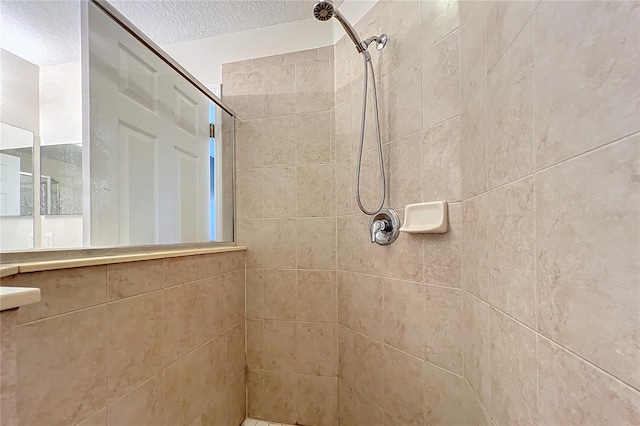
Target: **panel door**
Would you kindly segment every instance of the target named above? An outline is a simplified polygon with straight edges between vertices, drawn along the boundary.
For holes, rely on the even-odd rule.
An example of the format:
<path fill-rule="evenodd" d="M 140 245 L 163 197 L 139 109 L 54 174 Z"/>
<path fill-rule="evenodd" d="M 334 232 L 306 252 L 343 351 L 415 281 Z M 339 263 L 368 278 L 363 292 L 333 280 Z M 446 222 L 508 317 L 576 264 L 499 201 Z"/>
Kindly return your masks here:
<path fill-rule="evenodd" d="M 89 146 L 91 199 L 91 246 L 131 245 L 207 241 L 209 232 L 208 211 L 208 99 L 171 70 L 164 62 L 109 18 L 94 5 L 90 3 L 88 12 L 89 39 L 90 142 Z"/>

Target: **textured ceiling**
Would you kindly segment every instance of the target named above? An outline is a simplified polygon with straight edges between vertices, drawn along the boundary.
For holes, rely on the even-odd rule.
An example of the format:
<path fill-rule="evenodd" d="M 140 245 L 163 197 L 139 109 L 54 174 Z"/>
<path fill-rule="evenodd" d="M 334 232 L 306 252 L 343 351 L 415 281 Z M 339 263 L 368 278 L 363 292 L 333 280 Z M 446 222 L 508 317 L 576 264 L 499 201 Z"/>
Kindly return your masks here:
<path fill-rule="evenodd" d="M 115 0 L 110 2 L 139 28 L 159 45 L 164 45 L 207 37 L 243 31 L 310 18 L 314 0 L 181 0 L 177 1 L 157 0 Z M 80 44 L 80 8 L 78 0 L 49 0 L 41 1 L 19 0 L 0 0 L 2 33 L 1 38 L 2 47 L 38 65 L 48 65 L 79 60 Z"/>

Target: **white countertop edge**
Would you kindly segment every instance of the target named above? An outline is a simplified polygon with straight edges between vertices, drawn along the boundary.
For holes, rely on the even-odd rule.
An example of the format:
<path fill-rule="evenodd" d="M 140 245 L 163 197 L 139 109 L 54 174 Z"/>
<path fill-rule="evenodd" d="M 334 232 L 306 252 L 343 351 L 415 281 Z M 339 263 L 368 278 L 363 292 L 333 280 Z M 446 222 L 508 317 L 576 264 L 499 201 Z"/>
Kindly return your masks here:
<path fill-rule="evenodd" d="M 16 308 L 38 302 L 41 300 L 41 292 L 39 288 L 15 287 L 0 287 L 0 311 Z"/>

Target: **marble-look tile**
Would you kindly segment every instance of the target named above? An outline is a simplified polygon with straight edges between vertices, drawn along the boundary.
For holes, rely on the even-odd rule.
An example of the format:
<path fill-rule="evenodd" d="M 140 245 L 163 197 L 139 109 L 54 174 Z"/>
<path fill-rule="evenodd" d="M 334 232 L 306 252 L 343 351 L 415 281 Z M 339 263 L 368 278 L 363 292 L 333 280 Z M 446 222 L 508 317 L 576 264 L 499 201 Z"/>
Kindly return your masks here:
<path fill-rule="evenodd" d="M 487 124 L 486 120 L 487 110 L 487 93 L 486 84 L 483 84 L 470 102 L 468 106 L 461 114 L 460 123 L 461 167 L 462 175 L 462 197 L 465 199 L 480 194 L 488 189 L 486 169 L 487 158 L 486 157 L 486 130 Z"/>
<path fill-rule="evenodd" d="M 423 357 L 425 348 L 425 324 L 424 319 L 425 313 L 423 284 L 396 280 L 386 279 L 383 281 L 384 317 L 385 343 L 417 357 Z"/>
<path fill-rule="evenodd" d="M 427 363 L 424 364 L 424 372 L 425 420 L 428 425 L 464 425 L 462 405 L 463 395 L 463 378 L 447 371 Z"/>
<path fill-rule="evenodd" d="M 17 407 L 17 382 L 18 378 L 17 363 L 17 309 L 1 311 L 0 316 L 0 424 L 7 426 L 18 426 Z"/>
<path fill-rule="evenodd" d="M 245 356 L 245 323 L 243 321 L 226 331 L 226 337 L 227 341 L 226 348 L 227 346 L 226 360 L 227 378 L 226 383 L 230 384 L 243 375 L 246 363 Z"/>
<path fill-rule="evenodd" d="M 536 322 L 535 299 L 536 295 L 534 245 L 534 186 L 533 177 L 529 177 L 488 193 L 488 209 L 483 214 L 489 216 L 488 244 L 487 263 L 488 267 L 487 290 L 488 302 L 509 315 L 533 328 Z"/>
<path fill-rule="evenodd" d="M 273 168 L 265 169 L 262 176 L 264 180 L 263 184 L 256 183 L 257 188 L 262 186 L 262 190 L 264 211 L 264 217 L 269 218 L 287 218 L 296 216 L 296 171 L 293 166 L 288 168 Z"/>
<path fill-rule="evenodd" d="M 595 425 L 636 424 L 640 423 L 640 392 L 619 381 L 543 337 L 538 336 L 539 408 L 539 424 L 584 424 Z"/>
<path fill-rule="evenodd" d="M 296 319 L 297 306 L 296 293 L 296 270 L 264 270 L 261 275 L 264 285 L 264 318 L 269 319 L 292 320 Z"/>
<path fill-rule="evenodd" d="M 640 39 L 637 35 L 637 24 L 640 19 L 640 5 L 636 2 L 543 2 L 533 17 L 534 31 L 534 81 L 535 93 L 534 106 L 536 165 L 539 169 L 584 152 L 637 131 L 640 127 L 640 104 L 637 100 L 640 95 L 640 70 L 637 53 L 640 49 Z"/>
<path fill-rule="evenodd" d="M 389 156 L 387 157 L 389 173 L 386 178 L 388 196 L 386 202 L 387 206 L 397 209 L 402 209 L 408 204 L 416 203 L 421 201 L 422 146 L 421 133 L 416 133 L 389 144 L 388 149 Z"/>
<path fill-rule="evenodd" d="M 345 387 L 341 381 L 340 385 L 340 413 L 339 417 L 341 426 L 377 425 L 384 416 L 384 412 L 382 408 L 362 396 L 356 391 L 347 385 Z"/>
<path fill-rule="evenodd" d="M 348 271 L 352 269 L 352 240 L 351 217 L 337 217 L 337 271 Z"/>
<path fill-rule="evenodd" d="M 459 32 L 456 31 L 422 52 L 422 99 L 423 127 L 427 127 L 460 113 L 460 88 L 459 65 Z"/>
<path fill-rule="evenodd" d="M 287 64 L 298 63 L 315 60 L 319 59 L 318 53 L 318 49 L 308 49 L 294 52 L 286 53 L 285 56 L 285 63 Z"/>
<path fill-rule="evenodd" d="M 337 374 L 337 325 L 331 324 L 309 323 L 297 322 L 295 334 L 295 350 L 296 372 L 302 374 L 335 377 Z"/>
<path fill-rule="evenodd" d="M 353 379 L 352 383 L 354 388 L 359 394 L 381 407 L 385 401 L 385 389 L 384 385 L 385 381 L 385 348 L 383 343 L 376 341 L 358 333 L 353 333 Z"/>
<path fill-rule="evenodd" d="M 422 24 L 421 28 L 422 44 L 422 49 L 425 50 L 444 38 L 459 27 L 458 0 L 421 0 L 421 6 Z"/>
<path fill-rule="evenodd" d="M 334 136 L 335 132 L 333 118 L 335 114 L 331 111 L 324 111 L 315 113 L 299 115 L 295 116 L 296 148 L 296 165 L 328 164 L 333 161 L 334 153 Z"/>
<path fill-rule="evenodd" d="M 285 321 L 265 320 L 263 328 L 263 342 L 262 355 L 264 368 L 270 370 L 296 372 L 297 365 L 296 358 L 296 323 L 292 321 Z"/>
<path fill-rule="evenodd" d="M 21 324 L 93 306 L 106 302 L 106 266 L 93 266 L 86 267 L 20 274 L 2 279 L 2 286 L 21 287 L 32 287 L 41 289 L 41 302 L 21 307 L 18 311 L 18 324 Z"/>
<path fill-rule="evenodd" d="M 164 345 L 163 353 L 164 365 L 167 366 L 197 348 L 199 344 L 203 343 L 201 339 L 201 313 L 202 305 L 200 297 L 201 292 L 197 283 L 191 283 L 164 290 Z"/>
<path fill-rule="evenodd" d="M 277 54 L 279 55 L 274 55 L 257 58 L 252 59 L 252 69 L 261 69 L 267 67 L 271 67 L 285 64 L 284 63 L 284 54 Z M 265 81 L 263 76 L 263 86 Z"/>
<path fill-rule="evenodd" d="M 505 425 L 526 424 L 533 425 L 538 423 L 537 412 L 537 371 L 536 367 L 537 359 L 536 334 L 498 311 L 491 309 L 490 314 L 491 344 L 491 415 L 495 424 Z"/>
<path fill-rule="evenodd" d="M 136 262 L 131 262 L 107 265 L 107 297 L 108 301 L 112 301 L 145 293 L 161 289 L 163 286 L 163 259 Z"/>
<path fill-rule="evenodd" d="M 461 100 L 463 108 L 467 105 L 486 78 L 487 73 L 486 64 L 486 0 L 480 0 L 478 1 L 459 1 L 459 8 L 460 30 L 460 70 Z"/>
<path fill-rule="evenodd" d="M 230 88 L 228 85 L 229 94 L 234 96 L 241 95 L 254 95 L 262 93 L 262 73 L 258 70 L 252 70 L 250 71 L 239 71 L 231 74 L 231 81 Z"/>
<path fill-rule="evenodd" d="M 520 33 L 489 77 L 487 84 L 487 147 L 486 160 L 488 188 L 493 188 L 530 174 L 533 170 L 533 90 L 533 26 L 529 23 Z M 497 1 L 501 4 L 524 4 L 529 2 L 512 1 L 512 2 Z"/>
<path fill-rule="evenodd" d="M 350 274 L 346 280 L 344 276 L 339 278 L 339 317 L 340 323 L 380 341 L 384 340 L 384 329 L 379 325 L 383 323 L 383 298 L 382 279 L 378 277 L 356 274 Z"/>
<path fill-rule="evenodd" d="M 245 321 L 246 329 L 246 362 L 248 367 L 254 369 L 260 369 L 264 368 L 264 320 L 258 320 L 248 319 Z"/>
<path fill-rule="evenodd" d="M 463 289 L 484 300 L 488 300 L 488 269 L 487 264 L 489 255 L 488 250 L 488 242 L 489 220 L 487 213 L 490 207 L 488 203 L 489 199 L 487 195 L 482 195 L 462 203 L 462 227 L 463 231 L 462 246 L 462 263 L 464 266 L 462 271 Z"/>
<path fill-rule="evenodd" d="M 424 390 L 424 380 L 423 361 L 385 345 L 384 354 L 384 395 L 383 408 L 390 414 L 408 426 L 417 425 L 423 425 L 425 421 Z"/>
<path fill-rule="evenodd" d="M 307 321 L 326 322 L 333 323 L 337 322 L 337 292 L 336 271 L 316 271 L 298 270 L 297 275 L 296 300 L 296 319 L 300 321 Z"/>
<path fill-rule="evenodd" d="M 254 95 L 230 95 L 224 94 L 223 99 L 236 113 L 236 117 L 243 120 L 248 120 L 261 118 L 265 118 L 265 106 L 263 100 L 264 96 L 260 94 Z"/>
<path fill-rule="evenodd" d="M 297 423 L 297 375 L 289 373 L 272 371 L 263 371 L 263 378 L 264 406 L 264 418 L 273 421 L 277 421 L 292 424 Z"/>
<path fill-rule="evenodd" d="M 456 288 L 462 288 L 462 241 L 463 237 L 462 220 L 462 203 L 454 203 L 448 205 L 449 221 L 449 230 L 444 234 L 430 234 L 423 239 L 424 259 L 424 267 L 425 271 L 424 280 L 425 284 Z"/>
<path fill-rule="evenodd" d="M 487 72 L 491 72 L 502 56 L 506 52 L 534 12 L 539 0 L 531 1 L 526 0 L 514 1 L 493 1 L 487 1 L 487 11 L 486 44 L 487 54 Z"/>
<path fill-rule="evenodd" d="M 239 220 L 237 230 L 237 242 L 248 246 L 246 261 L 247 268 L 258 269 L 291 269 L 296 267 L 296 221 L 292 219 L 268 219 L 264 220 Z"/>
<path fill-rule="evenodd" d="M 636 135 L 607 146 L 542 172 L 535 176 L 537 282 L 538 290 L 538 326 L 540 332 L 633 386 L 640 389 L 640 353 L 637 340 L 640 331 L 638 290 L 640 283 L 640 257 L 638 209 L 640 202 L 640 136 Z"/>
<path fill-rule="evenodd" d="M 345 102 L 335 109 L 335 156 L 337 161 L 345 160 L 351 156 L 352 152 L 352 114 L 350 102 Z"/>
<path fill-rule="evenodd" d="M 169 258 L 164 259 L 164 287 L 168 287 L 199 280 L 217 275 L 221 275 L 230 272 L 244 269 L 245 265 L 245 252 L 228 252 Z"/>
<path fill-rule="evenodd" d="M 208 315 L 222 319 L 223 328 L 218 331 L 220 332 L 231 327 L 244 319 L 245 315 L 245 271 L 236 271 L 222 276 L 224 296 L 220 301 L 203 297 L 204 303 L 203 315 Z M 207 313 L 207 309 L 208 305 L 212 305 L 214 310 L 216 309 L 220 312 Z M 214 338 L 218 333 L 212 333 L 208 338 Z M 206 317 L 203 322 L 206 324 Z"/>
<path fill-rule="evenodd" d="M 262 164 L 266 167 L 276 167 L 291 166 L 295 165 L 295 133 L 294 118 L 290 116 L 282 116 L 280 117 L 273 117 L 265 119 L 263 123 L 262 138 Z"/>
<path fill-rule="evenodd" d="M 17 392 L 18 400 L 18 425 L 75 424 L 93 414 L 106 405 L 107 390 L 106 365 L 107 360 L 106 309 L 104 305 L 23 325 L 17 328 L 18 370 Z"/>
<path fill-rule="evenodd" d="M 237 61 L 222 64 L 222 71 L 223 75 L 226 74 L 232 74 L 238 72 L 249 71 L 253 69 L 253 59 Z"/>
<path fill-rule="evenodd" d="M 422 127 L 422 99 L 420 90 L 416 90 L 421 84 L 422 75 L 421 68 L 421 59 L 419 56 L 399 67 L 382 79 L 382 88 L 381 88 L 383 107 L 382 113 L 388 127 L 388 137 L 382 140 L 394 141 L 418 130 Z M 417 3 L 412 1 L 401 1 L 393 4 L 399 5 Z"/>
<path fill-rule="evenodd" d="M 355 196 L 353 188 L 354 182 L 354 175 L 355 171 L 352 160 L 346 160 L 335 164 L 335 183 L 336 187 L 335 191 L 336 199 L 336 212 L 337 216 L 342 216 L 350 214 L 354 212 L 356 208 Z"/>
<path fill-rule="evenodd" d="M 246 318 L 265 318 L 264 294 L 265 292 L 265 275 L 268 271 L 260 269 L 261 270 L 249 269 L 246 272 L 246 307 L 245 305 Z"/>
<path fill-rule="evenodd" d="M 157 375 L 122 397 L 108 406 L 108 426 L 119 426 L 127 424 L 136 425 L 161 425 L 163 421 L 163 380 L 162 375 Z"/>
<path fill-rule="evenodd" d="M 382 2 L 380 5 L 380 25 L 386 33 L 393 34 L 393 37 L 389 37 L 387 44 L 382 52 L 382 74 L 389 74 L 410 60 L 415 57 L 416 53 L 420 51 L 421 45 L 421 39 L 420 35 L 421 27 L 421 23 L 420 2 L 416 0 L 409 0 L 398 2 Z"/>
<path fill-rule="evenodd" d="M 196 287 L 187 291 L 185 304 L 177 311 L 171 311 L 172 315 L 177 315 L 181 310 L 188 320 L 179 327 L 165 335 L 165 347 L 174 344 L 180 344 L 172 340 L 179 338 L 182 326 L 186 328 L 185 333 L 192 336 L 193 341 L 197 346 L 221 334 L 227 327 L 227 317 L 231 316 L 231 305 L 227 302 L 228 296 L 225 287 L 226 276 L 218 276 L 190 284 Z M 165 309 L 168 315 L 169 307 L 174 302 L 167 299 L 167 294 L 165 294 Z M 191 309 L 190 313 L 184 313 L 183 309 Z M 182 319 L 171 319 L 178 322 Z M 170 327 L 173 325 L 169 324 L 164 327 Z"/>
<path fill-rule="evenodd" d="M 341 325 L 338 325 L 338 378 L 347 382 L 348 383 L 353 383 L 354 379 L 354 371 L 356 367 L 354 349 L 354 339 L 355 333 L 350 329 Z"/>
<path fill-rule="evenodd" d="M 107 426 L 107 406 L 99 411 L 81 422 L 76 425 L 78 426 Z"/>
<path fill-rule="evenodd" d="M 246 396 L 247 402 L 247 417 L 256 418 L 265 419 L 265 405 L 264 382 L 264 371 L 249 368 L 247 376 Z"/>
<path fill-rule="evenodd" d="M 464 292 L 463 299 L 463 324 L 464 346 L 463 350 L 464 364 L 464 377 L 480 400 L 484 407 L 490 407 L 491 386 L 490 367 L 490 337 L 489 306 L 483 302 Z"/>
<path fill-rule="evenodd" d="M 493 425 L 488 414 L 467 382 L 463 383 L 463 407 L 464 425 L 475 426 L 491 426 Z"/>
<path fill-rule="evenodd" d="M 444 200 L 450 202 L 460 201 L 462 197 L 461 155 L 460 128 L 460 117 L 455 117 L 425 129 L 420 133 L 422 144 L 422 202 Z"/>
<path fill-rule="evenodd" d="M 298 167 L 296 171 L 297 197 L 297 217 L 329 217 L 335 214 L 336 199 L 335 192 L 335 167 L 332 163 L 328 165 L 318 165 Z"/>
<path fill-rule="evenodd" d="M 364 232 L 371 251 L 368 255 L 372 255 L 373 262 L 381 264 L 382 275 L 386 278 L 392 278 L 416 282 L 421 282 L 424 277 L 423 252 L 423 241 L 425 238 L 425 234 L 401 234 L 399 238 L 395 241 L 393 245 L 384 246 L 380 246 L 370 243 L 370 234 L 364 230 L 358 232 Z M 404 211 L 400 210 L 396 212 L 402 219 L 404 216 Z"/>
<path fill-rule="evenodd" d="M 299 113 L 329 110 L 333 108 L 334 94 L 333 65 L 333 59 L 325 59 L 315 61 L 297 62 L 295 74 L 296 79 L 295 108 L 295 112 Z"/>
<path fill-rule="evenodd" d="M 108 330 L 108 364 L 107 368 L 108 396 L 109 401 L 113 401 L 131 390 L 154 375 L 161 372 L 163 365 L 163 292 L 154 293 L 107 304 Z"/>
<path fill-rule="evenodd" d="M 261 69 L 262 75 L 262 85 L 265 116 L 269 117 L 293 114 L 295 111 L 295 64 L 289 64 L 285 65 L 279 64 L 277 65 L 265 67 Z"/>
<path fill-rule="evenodd" d="M 265 182 L 264 175 L 264 171 L 259 168 L 254 170 L 240 170 L 236 171 L 236 176 L 235 185 L 236 217 L 240 219 L 256 219 L 264 217 L 264 203 L 265 205 L 264 186 Z"/>
<path fill-rule="evenodd" d="M 426 350 L 425 355 L 426 360 L 440 367 L 461 375 L 463 370 L 463 337 L 462 314 L 462 290 L 425 285 Z"/>
<path fill-rule="evenodd" d="M 297 403 L 298 423 L 311 425 L 334 426 L 338 425 L 338 382 L 336 377 L 318 377 L 297 375 Z"/>
<path fill-rule="evenodd" d="M 297 267 L 300 269 L 310 269 L 335 270 L 336 266 L 336 222 L 335 218 L 300 218 L 296 220 L 297 236 Z"/>
<path fill-rule="evenodd" d="M 264 124 L 264 119 L 250 120 L 243 120 L 237 119 L 235 122 L 235 131 L 234 135 L 235 149 L 235 162 L 236 170 L 241 170 L 252 169 L 262 167 L 263 163 L 262 152 L 262 147 Z"/>
<path fill-rule="evenodd" d="M 165 425 L 190 425 L 197 421 L 206 411 L 211 400 L 223 398 L 226 386 L 226 337 L 221 335 L 181 359 L 164 370 L 164 400 L 163 413 Z"/>

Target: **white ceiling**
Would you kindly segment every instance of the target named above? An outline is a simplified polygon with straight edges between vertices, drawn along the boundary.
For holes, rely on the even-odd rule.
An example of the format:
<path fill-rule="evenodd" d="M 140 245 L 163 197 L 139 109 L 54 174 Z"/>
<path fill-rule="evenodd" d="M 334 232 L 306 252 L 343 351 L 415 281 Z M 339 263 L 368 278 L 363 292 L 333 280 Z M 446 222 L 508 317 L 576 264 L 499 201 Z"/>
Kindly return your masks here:
<path fill-rule="evenodd" d="M 289 22 L 311 18 L 314 0 L 172 0 L 113 0 L 112 4 L 156 43 L 163 45 L 254 29 Z M 1 47 L 25 59 L 40 66 L 76 61 L 80 56 L 80 0 L 0 0 Z"/>

